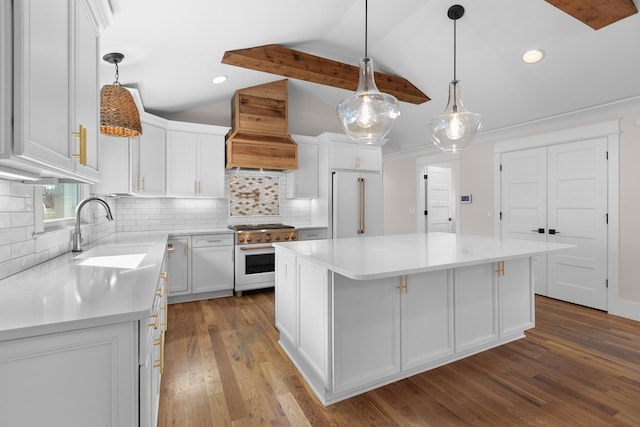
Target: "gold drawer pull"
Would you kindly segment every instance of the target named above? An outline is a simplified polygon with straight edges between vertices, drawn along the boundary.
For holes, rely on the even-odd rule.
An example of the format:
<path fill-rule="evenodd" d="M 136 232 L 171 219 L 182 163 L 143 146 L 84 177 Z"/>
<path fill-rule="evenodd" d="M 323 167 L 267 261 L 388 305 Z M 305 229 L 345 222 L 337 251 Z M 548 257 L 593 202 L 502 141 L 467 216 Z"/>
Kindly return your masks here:
<path fill-rule="evenodd" d="M 158 327 L 159 315 L 158 313 L 155 313 L 150 316 L 150 321 L 148 324 L 149 327 L 154 327 L 154 329 L 157 329 Z"/>
<path fill-rule="evenodd" d="M 161 298 L 163 296 L 164 292 L 164 287 L 159 287 L 161 288 L 157 288 L 156 292 L 156 296 L 160 297 Z"/>
<path fill-rule="evenodd" d="M 159 351 L 160 355 L 159 359 L 154 360 L 153 365 L 154 368 L 160 368 L 160 374 L 163 374 L 164 362 L 164 333 L 165 332 L 161 331 L 160 336 L 154 340 L 153 345 L 156 346 L 156 345 L 160 347 Z"/>

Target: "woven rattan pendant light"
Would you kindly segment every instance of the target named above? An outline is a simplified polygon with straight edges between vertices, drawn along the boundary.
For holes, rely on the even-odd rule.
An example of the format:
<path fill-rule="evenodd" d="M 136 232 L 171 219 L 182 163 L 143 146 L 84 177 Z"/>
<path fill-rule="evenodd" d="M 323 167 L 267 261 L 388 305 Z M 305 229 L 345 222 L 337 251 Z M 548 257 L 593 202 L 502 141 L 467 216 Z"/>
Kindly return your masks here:
<path fill-rule="evenodd" d="M 116 70 L 115 76 L 116 80 L 112 85 L 104 85 L 101 90 L 100 95 L 100 133 L 105 135 L 121 137 L 136 137 L 141 135 L 142 131 L 139 112 L 131 94 L 128 90 L 122 87 L 118 81 L 119 74 L 118 65 L 123 59 L 124 55 L 120 53 L 110 53 L 103 56 L 103 60 L 112 64 L 115 64 Z"/>

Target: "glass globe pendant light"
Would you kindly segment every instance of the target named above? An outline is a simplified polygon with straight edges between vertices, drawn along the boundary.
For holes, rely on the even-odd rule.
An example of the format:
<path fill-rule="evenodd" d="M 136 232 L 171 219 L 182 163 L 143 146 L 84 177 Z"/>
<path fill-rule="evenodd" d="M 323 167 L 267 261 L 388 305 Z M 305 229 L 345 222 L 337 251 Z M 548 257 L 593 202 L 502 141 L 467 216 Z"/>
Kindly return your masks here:
<path fill-rule="evenodd" d="M 462 103 L 462 91 L 459 80 L 456 77 L 456 21 L 464 15 L 464 8 L 460 5 L 454 5 L 449 8 L 447 15 L 454 23 L 454 76 L 449 85 L 448 103 L 443 113 L 428 123 L 428 126 L 431 132 L 431 138 L 434 144 L 443 151 L 448 152 L 458 152 L 467 149 L 473 142 L 479 133 L 482 127 L 482 118 L 480 114 L 474 113 L 466 110 Z"/>
<path fill-rule="evenodd" d="M 337 107 L 338 117 L 346 133 L 358 143 L 383 145 L 386 141 L 384 138 L 391 129 L 394 121 L 401 113 L 398 106 L 398 101 L 394 96 L 380 92 L 375 84 L 373 62 L 367 55 L 367 0 L 365 0 L 365 56 L 360 60 L 359 69 L 359 80 L 355 94 L 342 100 Z"/>

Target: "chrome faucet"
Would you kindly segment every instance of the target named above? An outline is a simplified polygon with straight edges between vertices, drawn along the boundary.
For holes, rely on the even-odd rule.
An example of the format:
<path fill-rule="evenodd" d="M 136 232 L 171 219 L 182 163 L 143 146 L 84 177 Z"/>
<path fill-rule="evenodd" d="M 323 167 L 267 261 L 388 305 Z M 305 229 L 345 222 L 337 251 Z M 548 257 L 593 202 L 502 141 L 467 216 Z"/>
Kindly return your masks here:
<path fill-rule="evenodd" d="M 77 205 L 75 213 L 75 229 L 72 236 L 72 241 L 73 245 L 72 252 L 82 252 L 82 238 L 80 228 L 80 221 L 81 211 L 84 205 L 91 201 L 95 201 L 103 205 L 106 211 L 106 217 L 109 221 L 113 220 L 112 214 L 109 206 L 106 201 L 97 197 L 90 197 L 83 200 Z"/>

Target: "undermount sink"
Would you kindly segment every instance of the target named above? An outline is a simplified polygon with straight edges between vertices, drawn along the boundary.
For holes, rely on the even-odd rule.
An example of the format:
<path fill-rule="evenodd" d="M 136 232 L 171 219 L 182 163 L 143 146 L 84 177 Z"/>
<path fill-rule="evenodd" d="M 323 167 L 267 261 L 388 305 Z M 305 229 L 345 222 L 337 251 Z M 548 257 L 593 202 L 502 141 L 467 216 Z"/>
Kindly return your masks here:
<path fill-rule="evenodd" d="M 138 267 L 148 253 L 151 244 L 108 244 L 101 245 L 81 253 L 74 258 L 81 261 L 77 264 L 82 266 L 103 267 L 129 269 L 134 269 Z"/>

